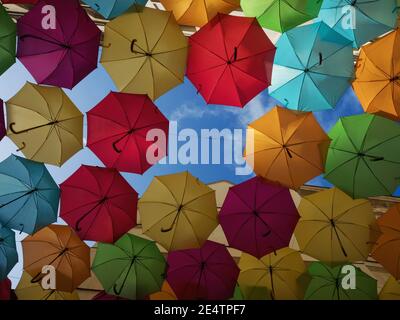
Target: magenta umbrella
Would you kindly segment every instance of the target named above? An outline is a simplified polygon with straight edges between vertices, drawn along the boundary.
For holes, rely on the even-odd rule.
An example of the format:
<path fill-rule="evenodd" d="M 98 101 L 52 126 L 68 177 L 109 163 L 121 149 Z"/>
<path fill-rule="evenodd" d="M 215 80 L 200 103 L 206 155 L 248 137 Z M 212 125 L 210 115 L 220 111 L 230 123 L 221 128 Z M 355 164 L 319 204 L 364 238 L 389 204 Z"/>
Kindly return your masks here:
<path fill-rule="evenodd" d="M 232 298 L 239 273 L 239 269 L 231 256 L 225 246 L 211 241 L 206 241 L 202 248 L 198 249 L 189 249 L 169 252 L 167 260 L 168 269 L 167 274 L 167 280 L 176 295 L 178 299 L 191 300 L 220 300 Z"/>
<path fill-rule="evenodd" d="M 230 188 L 219 214 L 219 220 L 230 246 L 260 258 L 267 254 L 288 246 L 296 225 L 299 219 L 299 215 L 290 193 L 289 189 L 276 185 L 269 184 L 262 177 L 256 177 Z"/>
<path fill-rule="evenodd" d="M 95 24 L 81 7 L 78 0 L 40 0 L 29 12 L 19 19 L 17 24 L 18 44 L 17 56 L 39 84 L 46 84 L 71 89 L 97 67 L 98 54 L 101 32 Z M 49 9 L 52 5 L 55 10 Z"/>
<path fill-rule="evenodd" d="M 0 99 L 0 141 L 6 134 L 6 129 L 4 115 L 3 100 Z"/>

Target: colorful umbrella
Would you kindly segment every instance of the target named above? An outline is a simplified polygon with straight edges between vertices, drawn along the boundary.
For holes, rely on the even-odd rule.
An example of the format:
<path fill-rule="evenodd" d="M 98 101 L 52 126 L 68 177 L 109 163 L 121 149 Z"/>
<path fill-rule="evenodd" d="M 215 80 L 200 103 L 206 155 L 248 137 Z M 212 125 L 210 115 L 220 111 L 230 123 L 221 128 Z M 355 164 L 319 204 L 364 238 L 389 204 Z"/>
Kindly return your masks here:
<path fill-rule="evenodd" d="M 109 74 L 120 91 L 130 93 L 148 94 L 150 98 L 154 100 L 165 93 L 183 82 L 187 58 L 188 42 L 175 20 L 172 13 L 160 10 L 145 8 L 138 12 L 132 10 L 106 24 L 104 35 L 104 46 L 102 52 L 101 63 Z"/>
<path fill-rule="evenodd" d="M 17 56 L 39 84 L 46 84 L 71 89 L 97 67 L 98 55 L 98 49 L 100 42 L 101 32 L 81 7 L 78 0 L 42 0 L 18 20 L 17 26 L 18 30 L 18 47 Z M 47 5 L 53 6 L 56 14 L 53 28 L 50 19 L 49 26 L 43 27 Z"/>
<path fill-rule="evenodd" d="M 296 239 L 302 252 L 319 260 L 333 264 L 338 264 L 348 262 L 362 261 L 366 260 L 379 233 L 372 206 L 368 200 L 354 200 L 338 189 L 333 188 L 306 196 L 302 199 L 298 208 L 301 216 L 300 220 L 297 225 L 295 232 Z"/>
<path fill-rule="evenodd" d="M 366 112 L 372 113 L 392 118 L 394 120 L 400 120 L 400 54 L 397 49 L 400 44 L 400 31 L 397 29 L 372 43 L 362 46 L 356 67 L 356 78 L 353 84 L 353 88 Z"/>
<path fill-rule="evenodd" d="M 225 246 L 208 240 L 200 249 L 189 249 L 170 252 L 167 259 L 168 266 L 167 279 L 172 288 L 179 299 L 190 300 L 218 300 L 229 299 L 233 294 L 235 288 L 239 270 L 234 260 Z"/>
<path fill-rule="evenodd" d="M 303 299 L 304 293 L 309 280 L 306 274 L 306 267 L 299 252 L 289 248 L 284 248 L 261 258 L 260 260 L 250 255 L 243 253 L 239 262 L 239 266 L 241 270 L 238 281 L 242 294 L 246 300 L 276 300 L 292 300 Z"/>
<path fill-rule="evenodd" d="M 175 294 L 170 286 L 167 281 L 164 281 L 164 282 L 160 291 L 149 295 L 149 300 L 177 300 L 177 298 Z"/>
<path fill-rule="evenodd" d="M 10 67 L 15 63 L 16 45 L 16 26 L 12 19 L 7 13 L 4 7 L 0 3 L 0 75 L 2 74 Z"/>
<path fill-rule="evenodd" d="M 289 190 L 280 186 L 268 184 L 262 177 L 256 177 L 230 188 L 219 214 L 219 220 L 230 246 L 260 258 L 269 253 L 288 246 L 299 217 L 296 207 L 293 201 Z"/>
<path fill-rule="evenodd" d="M 60 88 L 40 86 L 32 83 L 26 83 L 22 89 L 12 98 L 6 103 L 7 109 L 8 137 L 20 148 L 19 150 L 29 159 L 60 166 L 65 162 L 83 147 L 83 115 L 79 110 Z"/>
<path fill-rule="evenodd" d="M 59 199 L 59 188 L 43 164 L 12 155 L 0 163 L 0 224 L 8 228 L 31 234 L 56 221 L 57 219 Z"/>
<path fill-rule="evenodd" d="M 113 295 L 110 295 L 105 292 L 106 291 L 102 291 L 100 292 L 94 296 L 91 300 L 112 300 L 110 301 L 117 300 L 127 300 L 127 299 Z"/>
<path fill-rule="evenodd" d="M 249 124 L 247 131 L 247 140 L 245 154 L 246 160 L 253 168 L 255 173 L 263 177 L 272 182 L 278 183 L 289 188 L 296 189 L 313 178 L 320 175 L 324 170 L 326 155 L 330 140 L 311 113 L 302 113 L 294 112 L 280 107 L 276 107 L 260 118 Z"/>
<path fill-rule="evenodd" d="M 166 264 L 163 256 L 154 242 L 130 234 L 126 234 L 113 244 L 99 243 L 94 261 L 92 267 L 93 271 L 107 293 L 123 297 L 129 299 L 143 299 L 149 294 L 159 291 L 165 278 L 165 270 Z"/>
<path fill-rule="evenodd" d="M 176 250 L 194 248 L 200 248 L 208 238 L 218 224 L 215 191 L 201 182 L 186 171 L 180 173 L 154 177 L 150 185 L 139 201 L 138 206 L 144 233 L 156 241 L 169 251 Z"/>
<path fill-rule="evenodd" d="M 363 198 L 375 196 L 391 195 L 396 189 L 399 184 L 400 160 L 400 154 L 398 151 L 400 147 L 400 126 L 395 122 L 378 116 L 367 114 L 358 115 L 341 118 L 329 134 L 332 140 L 328 153 L 325 170 L 325 178 L 343 191 L 344 191 L 354 198 Z"/>
<path fill-rule="evenodd" d="M 245 15 L 251 17 L 256 17 L 262 27 L 279 32 L 284 32 L 317 17 L 323 1 L 319 0 L 301 0 L 303 1 L 295 0 L 241 0 L 241 6 Z"/>
<path fill-rule="evenodd" d="M 319 16 L 319 18 L 344 36 L 353 41 L 353 46 L 356 48 L 395 28 L 397 20 L 397 5 L 396 0 L 364 0 L 360 1 L 346 0 L 324 0 Z"/>
<path fill-rule="evenodd" d="M 113 243 L 136 225 L 137 206 L 138 194 L 116 170 L 82 165 L 77 171 L 60 185 L 61 194 L 60 217 L 71 226 L 82 240 L 89 240 Z"/>
<path fill-rule="evenodd" d="M 7 278 L 4 278 L 6 279 L 0 281 L 0 301 L 9 300 L 11 299 L 12 293 L 11 287 L 12 285 L 11 281 Z"/>
<path fill-rule="evenodd" d="M 332 268 L 320 262 L 313 262 L 309 267 L 308 271 L 312 278 L 305 294 L 305 300 L 377 300 L 377 281 L 366 274 L 358 268 L 354 266 L 356 279 L 355 278 L 356 288 L 354 289 L 345 289 L 342 284 L 343 278 L 349 273 L 343 272 L 347 270 L 341 270 L 345 266 L 340 265 Z"/>
<path fill-rule="evenodd" d="M 190 46 L 187 70 L 187 76 L 207 103 L 242 107 L 270 85 L 272 65 L 275 52 L 275 48 L 262 29 L 255 18 L 248 18 L 219 14 L 190 38 Z"/>
<path fill-rule="evenodd" d="M 83 0 L 83 2 L 90 6 L 93 9 L 102 15 L 105 19 L 112 19 L 122 14 L 130 8 L 134 6 L 138 6 L 138 8 L 135 7 L 136 10 L 141 9 L 140 6 L 145 6 L 148 0 Z"/>
<path fill-rule="evenodd" d="M 167 11 L 172 11 L 177 21 L 181 25 L 194 26 L 201 27 L 207 23 L 219 13 L 227 14 L 240 7 L 240 0 L 170 0 L 160 0 L 161 3 Z"/>
<path fill-rule="evenodd" d="M 394 277 L 398 280 L 400 279 L 400 204 L 395 205 L 387 212 L 377 220 L 378 225 L 382 233 L 373 249 L 372 256 L 375 259 Z"/>
<path fill-rule="evenodd" d="M 379 300 L 400 300 L 400 282 L 394 278 L 395 277 L 390 276 L 381 290 L 379 294 Z"/>
<path fill-rule="evenodd" d="M 3 101 L 4 100 L 0 99 L 0 141 L 6 135 L 7 131 L 4 119 L 4 112 L 3 105 Z"/>
<path fill-rule="evenodd" d="M 233 296 L 230 300 L 244 300 L 244 298 L 240 288 L 239 285 L 236 285 Z"/>
<path fill-rule="evenodd" d="M 16 247 L 15 235 L 14 232 L 4 227 L 0 227 L 0 281 L 6 278 L 8 274 L 16 264 L 18 261 L 18 255 Z"/>
<path fill-rule="evenodd" d="M 119 93 L 111 92 L 105 99 L 87 113 L 88 117 L 88 146 L 100 159 L 108 167 L 115 168 L 120 171 L 142 174 L 148 169 L 157 161 L 164 157 L 167 153 L 167 144 L 169 125 L 168 119 L 166 118 L 146 95 Z M 151 155 L 154 159 L 149 158 L 149 153 L 153 148 L 155 142 L 151 140 L 151 132 L 163 133 L 166 141 L 158 141 L 156 153 L 152 151 Z"/>
<path fill-rule="evenodd" d="M 274 63 L 272 82 L 270 89 L 271 96 L 278 100 L 288 108 L 303 111 L 319 111 L 333 108 L 348 88 L 354 72 L 353 53 L 351 41 L 330 28 L 323 22 L 298 27 L 283 34 L 277 43 L 277 51 Z"/>
<path fill-rule="evenodd" d="M 41 281 L 43 277 L 42 270 L 43 266 L 54 266 L 56 273 L 56 291 L 62 291 L 71 292 L 77 288 L 80 284 L 90 276 L 90 248 L 83 242 L 79 238 L 70 227 L 62 225 L 51 225 L 26 238 L 22 242 L 24 260 L 24 270 L 32 276 L 31 283 L 36 283 Z"/>

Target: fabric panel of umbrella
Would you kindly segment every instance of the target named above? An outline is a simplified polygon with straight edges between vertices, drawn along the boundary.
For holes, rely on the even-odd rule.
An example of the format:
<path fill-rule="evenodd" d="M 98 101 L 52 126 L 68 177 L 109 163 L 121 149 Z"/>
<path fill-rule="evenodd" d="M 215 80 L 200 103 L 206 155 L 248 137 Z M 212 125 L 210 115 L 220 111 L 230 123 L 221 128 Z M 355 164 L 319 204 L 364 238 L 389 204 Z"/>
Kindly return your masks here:
<path fill-rule="evenodd" d="M 12 284 L 10 279 L 6 278 L 4 280 L 0 280 L 0 301 L 10 300 L 12 296 L 12 290 L 11 288 Z"/>
<path fill-rule="evenodd" d="M 379 300 L 400 300 L 400 282 L 393 277 L 391 275 L 387 280 L 380 292 L 379 295 Z"/>
<path fill-rule="evenodd" d="M 4 227 L 0 227 L 0 280 L 4 280 L 12 269 L 18 262 L 18 255 L 16 247 L 15 235 L 14 232 Z"/>
<path fill-rule="evenodd" d="M 146 4 L 148 0 L 81 0 L 88 5 L 97 12 L 107 19 L 112 19 L 121 15 L 126 11 L 131 8 L 136 9 L 134 10 L 140 11 Z"/>
<path fill-rule="evenodd" d="M 7 70 L 15 63 L 16 47 L 16 26 L 12 19 L 7 13 L 4 7 L 0 3 L 0 76 Z"/>
<path fill-rule="evenodd" d="M 91 300 L 124 300 L 128 300 L 124 298 L 118 296 L 112 295 L 107 294 L 105 291 L 102 291 L 100 292 L 94 296 Z"/>
<path fill-rule="evenodd" d="M 171 287 L 166 280 L 164 282 L 160 291 L 149 295 L 149 300 L 177 300 L 177 298 Z"/>

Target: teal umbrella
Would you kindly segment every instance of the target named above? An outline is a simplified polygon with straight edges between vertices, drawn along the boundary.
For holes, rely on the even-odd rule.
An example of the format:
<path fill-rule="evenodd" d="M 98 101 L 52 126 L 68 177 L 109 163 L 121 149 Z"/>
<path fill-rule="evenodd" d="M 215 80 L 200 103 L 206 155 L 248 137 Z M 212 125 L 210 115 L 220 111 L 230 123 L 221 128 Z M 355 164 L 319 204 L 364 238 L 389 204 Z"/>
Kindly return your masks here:
<path fill-rule="evenodd" d="M 4 73 L 7 69 L 15 63 L 16 47 L 16 26 L 15 24 L 2 5 L 0 3 L 0 75 Z"/>
<path fill-rule="evenodd" d="M 26 233 L 31 234 L 52 223 L 57 220 L 59 197 L 59 189 L 44 165 L 40 163 L 12 155 L 0 163 L 0 225 Z"/>
<path fill-rule="evenodd" d="M 334 108 L 336 104 L 350 85 L 354 71 L 353 52 L 351 41 L 330 28 L 324 22 L 320 22 L 295 28 L 283 34 L 276 44 L 277 48 L 274 64 L 270 94 L 288 108 L 303 111 L 316 111 Z"/>
<path fill-rule="evenodd" d="M 15 236 L 14 232 L 2 226 L 0 229 L 0 281 L 6 278 L 8 274 L 18 261 L 18 256 L 16 247 Z"/>
<path fill-rule="evenodd" d="M 105 19 L 111 19 L 116 17 L 122 14 L 135 4 L 139 10 L 140 6 L 145 6 L 148 0 L 83 0 L 83 2 L 90 6 L 93 9 L 102 15 Z"/>

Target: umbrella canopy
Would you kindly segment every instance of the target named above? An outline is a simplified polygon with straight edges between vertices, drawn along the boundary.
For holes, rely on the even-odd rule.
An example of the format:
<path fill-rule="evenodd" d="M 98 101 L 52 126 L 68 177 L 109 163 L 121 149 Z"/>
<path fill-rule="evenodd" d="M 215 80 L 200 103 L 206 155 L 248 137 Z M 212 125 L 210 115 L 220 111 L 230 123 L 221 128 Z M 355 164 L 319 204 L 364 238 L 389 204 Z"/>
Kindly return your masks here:
<path fill-rule="evenodd" d="M 362 46 L 356 67 L 356 78 L 353 83 L 353 88 L 359 99 L 365 111 L 371 113 L 388 117 L 394 120 L 400 120 L 400 54 L 397 49 L 400 45 L 400 31 L 397 29 L 372 43 Z"/>
<path fill-rule="evenodd" d="M 390 276 L 381 290 L 379 294 L 379 300 L 400 300 L 400 282 L 394 278 L 395 277 Z"/>
<path fill-rule="evenodd" d="M 83 242 L 79 238 L 70 227 L 62 225 L 51 225 L 24 239 L 22 243 L 24 262 L 24 270 L 32 276 L 32 283 L 40 282 L 43 276 L 42 271 L 43 266 L 51 265 L 56 269 L 56 291 L 62 291 L 71 292 L 77 288 L 80 284 L 90 276 L 90 248 Z"/>
<path fill-rule="evenodd" d="M 87 113 L 88 117 L 88 146 L 100 159 L 108 167 L 115 168 L 120 171 L 142 174 L 154 164 L 158 160 L 164 157 L 167 153 L 167 141 L 166 142 L 157 144 L 157 154 L 150 154 L 154 157 L 154 161 L 148 157 L 148 153 L 154 143 L 147 137 L 150 131 L 162 131 L 166 140 L 168 139 L 169 124 L 168 120 L 153 103 L 147 95 L 131 94 L 111 92 L 107 97 Z"/>
<path fill-rule="evenodd" d="M 333 188 L 306 196 L 302 199 L 298 208 L 301 216 L 300 220 L 297 225 L 295 232 L 296 239 L 302 252 L 319 260 L 333 264 L 339 264 L 347 262 L 353 262 L 366 260 L 379 233 L 372 206 L 368 200 L 354 200 L 338 189 Z"/>
<path fill-rule="evenodd" d="M 339 188 L 354 198 L 363 198 L 377 196 L 390 195 L 394 193 L 399 183 L 400 161 L 400 154 L 398 151 L 400 147 L 400 126 L 395 122 L 375 115 L 365 114 L 346 117 L 340 119 L 330 132 L 329 135 L 332 140 L 327 157 L 325 171 L 325 178 Z"/>
<path fill-rule="evenodd" d="M 177 21 L 181 25 L 194 26 L 201 27 L 207 23 L 219 13 L 227 14 L 240 7 L 240 0 L 167 0 L 160 0 L 160 1 L 167 11 L 172 11 Z"/>
<path fill-rule="evenodd" d="M 244 298 L 240 288 L 239 285 L 236 285 L 233 296 L 232 297 L 230 300 L 244 300 Z"/>
<path fill-rule="evenodd" d="M 341 97 L 348 88 L 354 72 L 353 51 L 351 41 L 330 28 L 323 21 L 293 29 L 282 35 L 277 43 L 277 51 L 274 63 L 272 79 L 272 84 L 269 90 L 272 97 L 278 100 L 284 105 L 291 109 L 305 111 L 320 111 L 334 108 Z"/>
<path fill-rule="evenodd" d="M 236 284 L 237 278 L 239 274 L 239 270 L 234 260 L 225 246 L 208 240 L 200 249 L 190 249 L 174 251 L 169 253 L 167 260 L 168 265 L 167 280 L 179 299 L 190 300 L 219 300 L 228 299 L 232 297 Z"/>
<path fill-rule="evenodd" d="M 2 74 L 10 67 L 15 63 L 16 47 L 16 26 L 15 24 L 2 5 L 0 5 L 0 75 Z"/>
<path fill-rule="evenodd" d="M 171 287 L 166 280 L 164 282 L 160 291 L 149 295 L 149 300 L 177 300 L 177 298 Z"/>
<path fill-rule="evenodd" d="M 0 224 L 8 228 L 31 234 L 56 221 L 57 219 L 59 199 L 59 189 L 45 166 L 40 163 L 12 155 L 0 163 Z"/>
<path fill-rule="evenodd" d="M 217 14 L 211 21 L 190 37 L 190 46 L 187 70 L 187 76 L 208 104 L 217 104 L 242 107 L 270 85 L 273 60 L 275 53 L 275 47 L 269 39 L 255 18 L 249 18 Z"/>
<path fill-rule="evenodd" d="M 77 171 L 60 185 L 61 194 L 60 217 L 71 226 L 82 240 L 89 240 L 113 243 L 132 228 L 136 226 L 137 206 L 138 195 L 135 191 L 120 174 L 117 170 L 82 165 Z"/>
<path fill-rule="evenodd" d="M 150 98 L 154 100 L 165 93 L 183 82 L 187 58 L 188 42 L 175 20 L 172 13 L 147 7 L 138 12 L 132 10 L 106 24 L 104 35 L 104 46 L 102 52 L 101 63 L 109 74 L 120 91 L 128 93 L 148 94 Z"/>
<path fill-rule="evenodd" d="M 97 67 L 98 57 L 98 49 L 100 42 L 101 32 L 80 5 L 79 0 L 42 0 L 18 20 L 17 26 L 18 30 L 18 47 L 17 56 L 39 84 L 46 84 L 71 89 Z M 46 5 L 54 6 L 56 14 L 56 28 L 43 28 L 44 16 L 43 12 L 47 12 Z"/>
<path fill-rule="evenodd" d="M 16 144 L 27 158 L 37 161 L 61 166 L 65 162 L 83 147 L 83 115 L 79 110 L 60 88 L 42 86 L 30 83 L 26 83 L 22 89 L 12 98 L 6 102 L 7 110 L 8 137 Z"/>
<path fill-rule="evenodd" d="M 186 171 L 184 172 L 162 176 L 156 176 L 140 199 L 138 206 L 144 233 L 156 241 L 169 251 L 176 250 L 194 248 L 200 248 L 208 238 L 218 224 L 215 191 L 201 182 Z"/>
<path fill-rule="evenodd" d="M 355 1 L 351 0 L 324 0 L 320 11 L 319 18 L 344 36 L 353 41 L 353 46 L 356 48 L 395 28 L 397 20 L 397 5 L 396 0 L 376 0 L 372 1 L 368 0 Z"/>
<path fill-rule="evenodd" d="M 378 239 L 376 244 L 373 249 L 372 256 L 375 259 L 394 277 L 398 280 L 400 279 L 400 209 L 400 205 L 395 205 L 377 220 L 378 225 L 382 233 Z"/>
<path fill-rule="evenodd" d="M 356 289 L 343 289 L 342 282 L 347 273 L 341 271 L 344 266 L 340 265 L 332 268 L 321 262 L 313 262 L 309 267 L 308 271 L 311 277 L 311 281 L 305 295 L 305 300 L 377 300 L 377 281 L 366 274 L 357 267 L 355 267 L 356 277 L 355 281 L 356 285 Z"/>
<path fill-rule="evenodd" d="M 2 0 L 2 3 L 5 4 L 35 4 L 40 0 Z"/>
<path fill-rule="evenodd" d="M 15 294 L 17 295 L 18 300 L 80 300 L 77 292 L 73 291 L 72 293 L 55 290 L 44 290 L 42 287 L 40 282 L 32 282 L 32 277 L 27 272 L 23 272 L 22 276 L 15 290 Z"/>
<path fill-rule="evenodd" d="M 262 27 L 279 32 L 284 32 L 317 17 L 323 1 L 319 0 L 307 0 L 303 1 L 293 0 L 241 0 L 241 6 L 245 15 L 252 17 L 256 17 Z"/>
<path fill-rule="evenodd" d="M 118 296 L 112 295 L 107 294 L 105 291 L 102 291 L 100 292 L 94 296 L 91 300 L 112 300 L 110 301 L 117 300 L 128 300 L 124 298 Z"/>
<path fill-rule="evenodd" d="M 0 281 L 6 278 L 8 274 L 17 263 L 18 261 L 18 255 L 16 247 L 15 235 L 14 232 L 4 227 L 0 227 Z"/>
<path fill-rule="evenodd" d="M 12 285 L 11 280 L 7 278 L 4 278 L 6 279 L 0 281 L 0 301 L 9 300 L 11 299 L 12 293 L 11 287 Z"/>
<path fill-rule="evenodd" d="M 278 183 L 289 188 L 296 189 L 313 178 L 320 175 L 324 170 L 326 155 L 330 140 L 311 113 L 302 113 L 294 112 L 280 107 L 276 107 L 260 118 L 249 124 L 247 131 L 247 138 L 245 154 L 246 160 L 253 168 L 255 173 L 272 182 Z"/>
<path fill-rule="evenodd" d="M 308 278 L 306 275 L 306 267 L 299 252 L 289 248 L 283 248 L 274 253 L 264 256 L 260 260 L 243 252 L 239 262 L 239 266 L 241 271 L 238 279 L 238 283 L 243 296 L 247 300 L 294 300 L 303 299 L 305 289 L 308 283 Z"/>
<path fill-rule="evenodd" d="M 250 254 L 258 258 L 262 257 L 269 253 L 288 246 L 299 217 L 296 207 L 293 201 L 289 190 L 280 186 L 268 184 L 262 177 L 256 177 L 230 188 L 219 213 L 219 220 L 230 246 Z"/>
<path fill-rule="evenodd" d="M 126 234 L 113 244 L 99 243 L 93 263 L 92 268 L 93 271 L 107 293 L 123 297 L 129 299 L 143 299 L 149 294 L 159 291 L 164 281 L 166 264 L 163 256 L 154 242 L 130 234 Z"/>
<path fill-rule="evenodd" d="M 141 9 L 140 6 L 145 6 L 148 0 L 83 0 L 84 3 L 88 5 L 102 15 L 105 19 L 112 19 L 122 14 L 126 11 L 133 6 L 138 6 L 138 8 L 135 8 L 136 10 Z"/>

